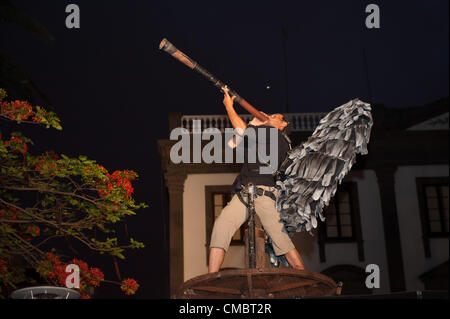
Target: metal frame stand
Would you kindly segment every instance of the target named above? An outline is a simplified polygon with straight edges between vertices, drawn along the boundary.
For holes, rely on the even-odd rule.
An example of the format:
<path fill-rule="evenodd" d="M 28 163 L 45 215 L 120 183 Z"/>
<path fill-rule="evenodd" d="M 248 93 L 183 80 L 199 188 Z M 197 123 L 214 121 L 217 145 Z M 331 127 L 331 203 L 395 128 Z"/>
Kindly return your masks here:
<path fill-rule="evenodd" d="M 248 213 L 248 267 L 250 268 L 242 269 L 222 270 L 216 273 L 210 273 L 193 278 L 184 283 L 180 288 L 178 292 L 173 298 L 180 299 L 198 299 L 221 298 L 234 299 L 277 298 L 303 298 L 309 296 L 335 296 L 341 293 L 342 283 L 337 285 L 332 279 L 322 274 L 306 271 L 307 270 L 261 268 L 257 268 L 257 242 L 255 224 L 255 208 L 256 186 L 250 183 L 243 188 L 243 195 L 247 195 Z"/>
<path fill-rule="evenodd" d="M 249 183 L 246 188 L 247 199 L 248 205 L 248 215 L 249 213 L 248 222 L 248 248 L 249 268 L 252 269 L 256 268 L 256 252 L 255 229 L 255 206 L 254 202 L 256 191 L 256 186 L 251 183 Z"/>

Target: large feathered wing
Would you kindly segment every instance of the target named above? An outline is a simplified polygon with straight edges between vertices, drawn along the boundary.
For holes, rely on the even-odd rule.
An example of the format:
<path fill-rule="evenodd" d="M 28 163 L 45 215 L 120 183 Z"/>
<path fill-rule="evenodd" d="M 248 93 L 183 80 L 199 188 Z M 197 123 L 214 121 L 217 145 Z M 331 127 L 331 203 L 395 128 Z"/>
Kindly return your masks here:
<path fill-rule="evenodd" d="M 328 205 L 331 198 L 335 195 L 338 185 L 351 169 L 357 154 L 368 154 L 367 148 L 373 123 L 370 104 L 354 99 L 345 104 L 338 107 L 322 118 L 312 135 L 306 142 L 289 152 L 287 164 L 282 178 L 277 181 L 278 194 L 276 203 L 281 219 L 285 225 L 288 232 L 305 230 L 309 232 L 317 227 L 318 219 L 324 222 L 325 218 L 323 211 L 324 207 Z"/>

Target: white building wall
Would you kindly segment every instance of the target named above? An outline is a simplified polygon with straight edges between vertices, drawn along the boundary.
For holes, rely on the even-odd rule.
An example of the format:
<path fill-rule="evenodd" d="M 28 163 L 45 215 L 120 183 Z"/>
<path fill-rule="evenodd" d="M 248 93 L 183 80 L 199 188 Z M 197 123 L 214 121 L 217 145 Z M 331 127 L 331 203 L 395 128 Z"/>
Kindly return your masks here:
<path fill-rule="evenodd" d="M 368 264 L 378 264 L 380 271 L 380 288 L 372 290 L 374 294 L 383 293 L 389 293 L 390 289 L 389 284 L 389 278 L 387 260 L 385 250 L 385 244 L 383 228 L 383 220 L 381 207 L 381 203 L 376 175 L 373 170 L 356 170 L 350 172 L 344 181 L 349 181 L 356 182 L 357 186 L 363 241 L 365 259 L 362 263 L 358 260 L 357 243 L 325 243 L 325 250 L 326 262 L 322 263 L 320 261 L 317 234 L 313 237 L 306 233 L 298 233 L 292 238 L 304 261 L 306 269 L 316 272 L 320 272 L 332 266 L 342 264 L 351 264 L 365 269 Z"/>
<path fill-rule="evenodd" d="M 369 264 L 377 264 L 380 268 L 380 289 L 375 289 L 373 293 L 389 293 L 389 281 L 384 239 L 383 224 L 379 192 L 374 170 L 365 170 L 363 171 L 352 171 L 344 180 L 357 182 L 365 258 L 363 262 L 358 261 L 357 247 L 356 243 L 338 243 L 326 244 L 326 263 L 320 263 L 317 235 L 313 237 L 306 233 L 297 233 L 293 238 L 293 242 L 300 252 L 308 270 L 316 272 L 320 272 L 329 267 L 340 264 L 351 264 L 364 268 Z M 222 185 L 231 185 L 237 174 L 189 174 L 185 182 L 183 199 L 184 237 L 184 277 L 185 281 L 197 276 L 207 273 L 206 249 L 205 200 L 205 186 Z M 245 251 L 243 246 L 231 246 L 224 260 L 223 267 L 230 267 L 245 268 Z"/>
<path fill-rule="evenodd" d="M 365 258 L 365 262 L 358 262 L 357 245 L 353 243 L 333 243 L 325 245 L 326 263 L 320 263 L 317 236 L 313 237 L 306 233 L 297 233 L 293 239 L 304 260 L 306 268 L 312 271 L 319 272 L 329 267 L 340 264 L 352 264 L 364 268 L 369 264 L 376 264 L 380 267 L 381 285 L 374 293 L 389 293 L 389 284 L 388 269 L 385 251 L 384 233 L 379 231 L 383 229 L 383 223 L 380 198 L 376 176 L 374 170 L 352 171 L 345 180 L 357 182 Z M 400 232 L 407 290 L 423 290 L 424 286 L 418 276 L 448 259 L 449 251 L 448 238 L 430 238 L 431 258 L 427 259 L 424 255 L 419 207 L 415 179 L 417 177 L 431 177 L 448 176 L 449 165 L 441 166 L 417 166 L 399 167 L 395 175 L 395 185 Z M 207 273 L 205 218 L 205 186 L 214 185 L 231 185 L 237 174 L 189 174 L 185 182 L 183 200 L 184 222 L 184 280 Z M 244 247 L 231 246 L 226 256 L 223 267 L 245 268 L 245 257 Z"/>
<path fill-rule="evenodd" d="M 230 190 L 237 173 L 230 173 L 228 174 L 189 174 L 184 184 L 183 203 L 184 265 L 184 280 L 186 281 L 194 277 L 208 273 L 206 255 L 206 229 L 205 218 L 206 214 L 205 207 L 205 186 L 230 185 Z M 230 246 L 222 266 L 223 268 L 228 267 L 245 268 L 244 262 L 245 250 L 243 246 Z"/>
<path fill-rule="evenodd" d="M 396 201 L 399 221 L 406 285 L 406 290 L 422 290 L 425 288 L 422 282 L 418 277 L 425 272 L 446 261 L 449 259 L 449 238 L 430 238 L 430 242 L 431 258 L 425 258 L 425 254 L 422 237 L 422 230 L 416 182 L 416 177 L 449 177 L 449 165 L 435 166 L 404 166 L 397 169 L 395 176 Z"/>

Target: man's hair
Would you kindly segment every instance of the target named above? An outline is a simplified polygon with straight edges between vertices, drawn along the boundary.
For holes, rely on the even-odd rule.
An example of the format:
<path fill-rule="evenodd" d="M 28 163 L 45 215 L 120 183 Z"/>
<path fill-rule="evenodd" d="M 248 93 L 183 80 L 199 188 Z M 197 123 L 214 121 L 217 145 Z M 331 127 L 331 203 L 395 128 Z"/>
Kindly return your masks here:
<path fill-rule="evenodd" d="M 290 132 L 291 134 L 293 128 L 292 124 L 289 120 L 289 116 L 286 115 L 288 114 L 283 113 L 279 113 L 283 116 L 283 120 L 287 123 L 287 125 L 284 129 L 283 131 L 286 135 L 290 135 Z"/>

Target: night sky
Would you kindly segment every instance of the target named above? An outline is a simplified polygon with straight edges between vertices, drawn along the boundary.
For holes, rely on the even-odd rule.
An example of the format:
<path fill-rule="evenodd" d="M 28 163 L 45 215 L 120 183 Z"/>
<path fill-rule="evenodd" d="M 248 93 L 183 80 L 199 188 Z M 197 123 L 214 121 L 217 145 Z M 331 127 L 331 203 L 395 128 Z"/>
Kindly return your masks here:
<path fill-rule="evenodd" d="M 429 0 L 425 1 L 261 1 L 191 2 L 120 0 L 111 1 L 63 0 L 30 1 L 14 0 L 16 6 L 46 27 L 56 40 L 50 43 L 12 24 L 0 23 L 1 49 L 26 71 L 43 92 L 48 96 L 62 121 L 63 132 L 34 128 L 25 132 L 38 144 L 31 152 L 51 149 L 70 156 L 84 155 L 96 160 L 110 171 L 121 169 L 133 169 L 141 176 L 134 186 L 137 200 L 145 202 L 151 206 L 128 220 L 132 237 L 145 243 L 145 249 L 127 254 L 127 260 L 120 263 L 122 272 L 137 279 L 142 284 L 136 298 L 168 298 L 167 230 L 162 211 L 160 162 L 157 149 L 157 139 L 168 138 L 168 112 L 181 112 L 185 114 L 225 114 L 221 93 L 206 80 L 158 49 L 158 44 L 164 37 L 238 92 L 254 106 L 266 112 L 325 112 L 354 98 L 395 108 L 426 104 L 448 95 L 449 56 L 448 1 Z M 381 13 L 381 29 L 367 29 L 365 6 L 371 3 L 379 5 Z M 65 7 L 71 3 L 79 5 L 81 12 L 81 29 L 67 29 Z M 106 286 L 99 291 L 102 297 L 122 297 L 119 288 Z M 288 80 L 286 84 L 282 29 L 286 30 Z M 113 271 L 110 259 L 99 257 L 97 266 L 108 272 Z"/>

